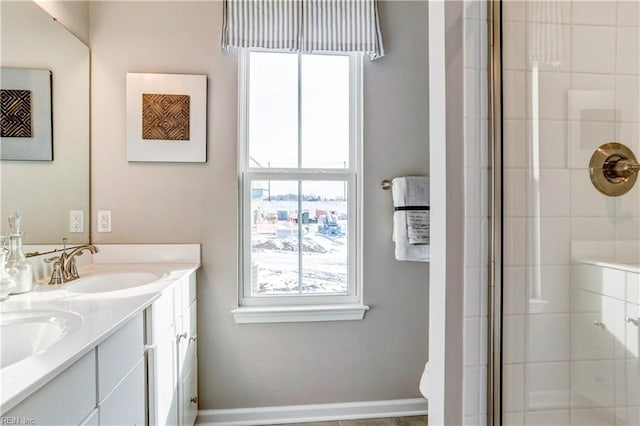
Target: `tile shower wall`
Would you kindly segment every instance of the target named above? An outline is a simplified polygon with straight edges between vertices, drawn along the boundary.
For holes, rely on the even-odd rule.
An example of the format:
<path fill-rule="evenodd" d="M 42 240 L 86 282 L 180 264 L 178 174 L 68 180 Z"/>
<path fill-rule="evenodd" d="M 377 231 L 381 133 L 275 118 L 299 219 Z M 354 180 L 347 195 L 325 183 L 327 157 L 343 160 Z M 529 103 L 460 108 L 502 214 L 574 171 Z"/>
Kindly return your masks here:
<path fill-rule="evenodd" d="M 487 67 L 487 1 L 472 0 L 464 3 L 463 19 L 464 43 L 464 98 L 465 214 L 465 242 L 464 335 L 463 420 L 465 425 L 485 425 L 487 418 L 487 340 L 488 324 L 487 319 L 488 261 L 488 117 L 487 88 L 488 84 Z"/>
<path fill-rule="evenodd" d="M 640 217 L 640 190 L 638 186 L 622 197 L 610 198 L 598 193 L 589 181 L 588 162 L 594 150 L 602 143 L 617 140 L 627 145 L 638 154 L 640 150 L 639 111 L 639 2 L 633 1 L 548 2 L 556 13 L 533 24 L 534 2 L 505 1 L 503 5 L 503 143 L 504 181 L 503 392 L 504 424 L 519 425 L 576 424 L 580 413 L 572 409 L 571 383 L 576 380 L 574 367 L 572 377 L 570 271 L 571 261 L 582 259 L 639 263 Z M 541 64 L 536 71 L 530 59 L 537 26 L 552 30 L 557 63 L 553 65 Z"/>

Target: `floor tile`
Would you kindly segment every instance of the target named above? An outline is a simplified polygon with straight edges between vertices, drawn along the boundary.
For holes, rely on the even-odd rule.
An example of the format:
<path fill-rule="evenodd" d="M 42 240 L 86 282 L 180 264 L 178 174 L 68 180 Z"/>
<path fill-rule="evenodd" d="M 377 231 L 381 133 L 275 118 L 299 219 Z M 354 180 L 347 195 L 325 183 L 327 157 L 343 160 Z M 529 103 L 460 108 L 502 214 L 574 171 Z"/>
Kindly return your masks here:
<path fill-rule="evenodd" d="M 393 418 L 380 418 L 376 419 L 370 419 L 348 420 L 340 420 L 340 426 L 397 426 L 397 421 Z"/>
<path fill-rule="evenodd" d="M 320 422 L 300 423 L 296 423 L 280 425 L 281 426 L 340 426 L 340 422 L 338 421 L 329 421 L 327 422 Z"/>
<path fill-rule="evenodd" d="M 395 419 L 398 426 L 427 426 L 428 422 L 427 421 L 427 416 L 414 416 L 410 417 L 400 417 Z"/>
<path fill-rule="evenodd" d="M 285 424 L 279 426 L 427 426 L 427 416 L 412 416 L 410 417 L 384 418 L 332 421 L 322 422 L 298 423 Z"/>

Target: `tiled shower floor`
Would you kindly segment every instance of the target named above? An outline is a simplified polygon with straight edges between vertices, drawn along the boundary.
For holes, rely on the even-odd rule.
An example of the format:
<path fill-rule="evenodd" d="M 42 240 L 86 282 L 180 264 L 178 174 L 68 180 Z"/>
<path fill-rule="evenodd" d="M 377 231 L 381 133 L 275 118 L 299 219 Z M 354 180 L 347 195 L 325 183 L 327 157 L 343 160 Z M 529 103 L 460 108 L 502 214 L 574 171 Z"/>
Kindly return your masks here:
<path fill-rule="evenodd" d="M 416 416 L 412 417 L 404 417 L 388 418 L 368 419 L 320 422 L 288 424 L 282 426 L 427 426 L 427 416 Z"/>

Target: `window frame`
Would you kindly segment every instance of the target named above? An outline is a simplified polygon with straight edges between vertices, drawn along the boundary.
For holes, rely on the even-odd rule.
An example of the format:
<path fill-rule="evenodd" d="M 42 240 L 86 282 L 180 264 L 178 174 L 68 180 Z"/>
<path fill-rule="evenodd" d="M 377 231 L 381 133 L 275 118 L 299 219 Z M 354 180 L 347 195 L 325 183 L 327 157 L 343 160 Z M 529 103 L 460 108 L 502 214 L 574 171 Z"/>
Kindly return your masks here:
<path fill-rule="evenodd" d="M 350 319 L 361 319 L 368 308 L 362 305 L 362 145 L 363 136 L 362 123 L 363 110 L 362 105 L 363 67 L 361 54 L 339 52 L 317 53 L 349 57 L 349 167 L 345 169 L 293 168 L 266 168 L 252 167 L 249 158 L 249 136 L 250 52 L 274 52 L 298 55 L 298 67 L 300 71 L 301 55 L 308 54 L 285 51 L 271 51 L 263 49 L 246 48 L 239 49 L 238 114 L 238 137 L 239 239 L 238 252 L 239 262 L 238 309 L 232 310 L 237 322 L 269 322 Z M 316 180 L 347 182 L 349 224 L 348 229 L 348 293 L 339 295 L 304 294 L 294 295 L 273 295 L 251 296 L 251 183 L 258 180 L 273 180 L 307 181 Z M 358 311 L 353 315 L 345 315 L 345 308 Z M 258 318 L 254 315 L 266 312 L 272 313 Z M 298 121 L 301 106 L 298 102 Z M 300 96 L 300 79 L 298 85 L 298 96 Z M 298 150 L 302 142 L 298 136 Z"/>

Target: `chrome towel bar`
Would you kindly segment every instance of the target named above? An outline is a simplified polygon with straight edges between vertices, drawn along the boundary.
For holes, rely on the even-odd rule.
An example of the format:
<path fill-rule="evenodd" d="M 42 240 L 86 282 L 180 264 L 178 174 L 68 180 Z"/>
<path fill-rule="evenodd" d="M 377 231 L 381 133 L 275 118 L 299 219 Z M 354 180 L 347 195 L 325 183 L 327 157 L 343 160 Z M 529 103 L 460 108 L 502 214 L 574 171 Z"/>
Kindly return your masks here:
<path fill-rule="evenodd" d="M 383 190 L 388 190 L 392 188 L 392 181 L 388 179 L 383 179 L 385 180 L 382 180 L 380 185 Z"/>

